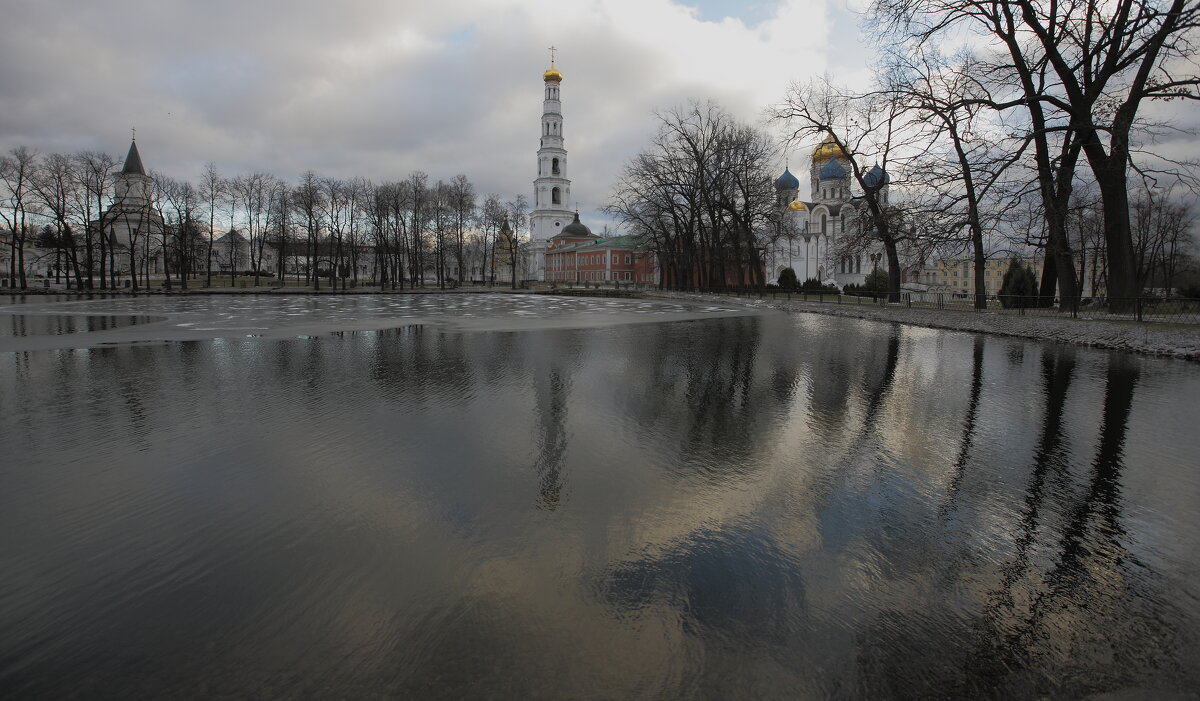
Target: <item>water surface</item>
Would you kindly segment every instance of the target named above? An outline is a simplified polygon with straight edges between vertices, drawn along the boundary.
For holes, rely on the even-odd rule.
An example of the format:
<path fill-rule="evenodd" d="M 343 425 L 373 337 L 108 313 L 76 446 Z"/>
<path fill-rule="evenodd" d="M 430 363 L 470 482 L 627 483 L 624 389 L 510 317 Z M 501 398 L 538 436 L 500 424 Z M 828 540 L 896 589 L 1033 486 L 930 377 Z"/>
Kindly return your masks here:
<path fill-rule="evenodd" d="M 113 300 L 75 305 L 96 313 L 161 317 L 124 343 L 91 344 L 0 352 L 0 698 L 250 697 L 757 698 L 1162 695 L 1198 689 L 1200 482 L 1194 464 L 1200 371 L 1195 364 L 814 315 L 753 315 L 634 302 L 433 297 L 397 313 L 368 302 L 304 298 L 221 305 L 225 300 Z M 163 330 L 186 322 L 239 334 L 180 341 Z M 414 318 L 394 328 L 334 330 L 393 314 Z M 320 323 L 288 321 L 307 306 Z"/>

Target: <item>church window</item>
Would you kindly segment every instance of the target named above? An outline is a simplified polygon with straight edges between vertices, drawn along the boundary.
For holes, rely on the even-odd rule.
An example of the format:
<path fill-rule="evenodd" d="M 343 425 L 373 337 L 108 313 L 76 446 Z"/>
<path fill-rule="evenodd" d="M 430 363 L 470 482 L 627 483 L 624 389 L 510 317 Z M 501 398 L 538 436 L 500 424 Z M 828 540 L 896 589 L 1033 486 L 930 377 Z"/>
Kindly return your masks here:
<path fill-rule="evenodd" d="M 827 215 L 822 214 L 821 221 L 821 233 L 823 234 L 827 233 Z"/>
<path fill-rule="evenodd" d="M 855 259 L 855 273 L 861 273 L 861 266 L 862 258 L 861 254 L 856 254 Z"/>
<path fill-rule="evenodd" d="M 557 175 L 560 173 L 559 164 L 559 158 L 552 158 L 552 174 Z"/>
<path fill-rule="evenodd" d="M 552 198 L 551 200 L 552 204 L 561 204 L 561 197 L 560 188 L 556 187 L 552 189 Z"/>

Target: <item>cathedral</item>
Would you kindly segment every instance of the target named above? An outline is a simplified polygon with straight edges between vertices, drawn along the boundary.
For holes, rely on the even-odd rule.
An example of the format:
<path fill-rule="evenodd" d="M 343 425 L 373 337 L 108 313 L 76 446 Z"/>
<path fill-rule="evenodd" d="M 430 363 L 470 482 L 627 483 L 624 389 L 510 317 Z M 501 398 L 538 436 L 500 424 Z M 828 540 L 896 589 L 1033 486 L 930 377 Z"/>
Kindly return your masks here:
<path fill-rule="evenodd" d="M 878 242 L 872 242 L 864 246 L 850 244 L 859 232 L 866 209 L 863 198 L 852 193 L 852 167 L 844 150 L 836 144 L 832 136 L 828 136 L 811 152 L 810 191 L 807 201 L 800 198 L 800 180 L 787 169 L 775 182 L 779 212 L 776 231 L 767 251 L 767 277 L 769 281 L 777 280 L 783 269 L 792 268 L 800 282 L 812 279 L 841 288 L 849 284 L 862 284 L 877 263 L 880 270 L 886 270 L 886 259 Z M 864 175 L 864 182 L 872 188 L 882 181 L 880 195 L 883 203 L 887 203 L 889 175 L 876 164 Z"/>

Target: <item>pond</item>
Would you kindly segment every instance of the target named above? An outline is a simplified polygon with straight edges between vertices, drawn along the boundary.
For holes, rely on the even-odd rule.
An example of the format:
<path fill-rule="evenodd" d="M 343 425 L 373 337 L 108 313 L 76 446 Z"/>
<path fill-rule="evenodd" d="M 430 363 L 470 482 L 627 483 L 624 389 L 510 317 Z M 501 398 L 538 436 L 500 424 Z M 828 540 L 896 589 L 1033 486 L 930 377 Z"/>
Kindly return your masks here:
<path fill-rule="evenodd" d="M 15 300 L 0 309 L 0 329 L 19 315 L 33 332 L 0 339 L 0 698 L 270 697 L 735 698 L 1077 696 L 1100 692 L 1160 695 L 1200 689 L 1200 476 L 1195 468 L 1200 365 L 1071 347 L 805 314 L 759 313 L 665 302 L 496 295 L 407 295 L 390 297 L 175 298 L 74 301 Z M 75 319 L 74 333 L 56 332 L 47 315 Z M 78 321 L 92 315 L 123 320 L 108 327 Z"/>

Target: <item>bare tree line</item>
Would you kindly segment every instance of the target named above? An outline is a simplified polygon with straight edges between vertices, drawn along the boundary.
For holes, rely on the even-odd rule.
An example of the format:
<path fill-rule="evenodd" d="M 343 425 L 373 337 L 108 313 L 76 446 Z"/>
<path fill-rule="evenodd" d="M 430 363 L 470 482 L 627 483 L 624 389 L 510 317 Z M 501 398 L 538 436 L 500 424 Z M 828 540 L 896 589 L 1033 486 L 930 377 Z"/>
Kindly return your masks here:
<path fill-rule="evenodd" d="M 770 171 L 774 150 L 765 134 L 734 119 L 714 103 L 696 104 L 659 113 L 659 129 L 651 145 L 632 159 L 622 172 L 607 210 L 634 234 L 640 235 L 657 257 L 661 272 L 660 285 L 678 289 L 759 286 L 765 283 L 761 263 L 762 233 L 774 218 L 775 195 Z"/>
<path fill-rule="evenodd" d="M 42 155 L 21 146 L 0 159 L 3 200 L 1 225 L 10 233 L 7 276 L 15 287 L 28 288 L 26 252 L 35 242 L 53 254 L 39 263 L 55 281 L 77 289 L 143 288 L 156 276 L 165 287 L 214 284 L 214 277 L 227 277 L 230 284 L 248 273 L 256 287 L 269 279 L 340 289 L 368 283 L 395 290 L 432 284 L 444 288 L 470 280 L 495 282 L 511 272 L 496 269 L 497 240 L 506 211 L 517 232 L 527 225 L 528 207 L 522 195 L 505 203 L 495 193 L 480 197 L 465 174 L 434 182 L 421 171 L 402 180 L 378 183 L 359 177 L 344 179 L 304 172 L 295 184 L 261 171 L 224 178 L 214 164 L 208 164 L 194 183 L 152 171 L 144 211 L 131 211 L 127 201 L 120 232 L 104 214 L 123 202 L 114 182 L 119 160 L 96 152 Z"/>
<path fill-rule="evenodd" d="M 879 162 L 905 187 L 906 201 L 881 214 L 871 205 L 867 227 L 889 252 L 890 288 L 899 289 L 886 223 L 906 216 L 921 250 L 947 246 L 968 250 L 975 263 L 975 304 L 984 306 L 985 240 L 1008 236 L 1010 241 L 1035 245 L 1046 251 L 1040 292 L 1043 302 L 1078 300 L 1084 283 L 1117 299 L 1136 297 L 1151 281 L 1175 278 L 1189 248 L 1190 213 L 1169 183 L 1196 184 L 1191 164 L 1147 155 L 1138 141 L 1152 141 L 1156 125 L 1142 115 L 1147 102 L 1200 99 L 1194 59 L 1200 4 L 1194 0 L 1094 0 L 993 2 L 981 0 L 874 0 L 865 29 L 883 48 L 874 86 L 864 92 L 839 88 L 827 80 L 793 85 L 773 116 L 786 127 L 788 141 L 827 134 L 844 147 L 869 206 L 872 196 L 862 177 L 864 163 Z M 1100 241 L 1071 235 L 1081 187 L 1087 189 L 1093 206 L 1085 219 Z M 1172 216 L 1143 216 L 1148 202 L 1171 205 Z M 1168 164 L 1152 173 L 1147 162 Z M 1031 205 L 1038 217 L 1030 222 Z"/>

